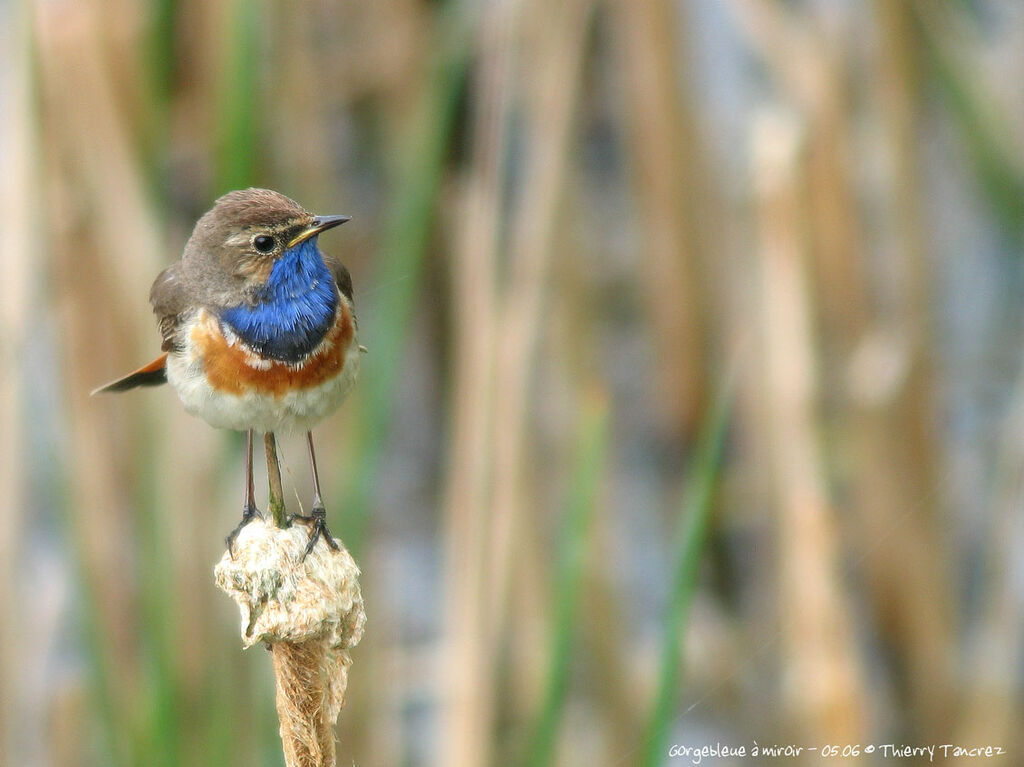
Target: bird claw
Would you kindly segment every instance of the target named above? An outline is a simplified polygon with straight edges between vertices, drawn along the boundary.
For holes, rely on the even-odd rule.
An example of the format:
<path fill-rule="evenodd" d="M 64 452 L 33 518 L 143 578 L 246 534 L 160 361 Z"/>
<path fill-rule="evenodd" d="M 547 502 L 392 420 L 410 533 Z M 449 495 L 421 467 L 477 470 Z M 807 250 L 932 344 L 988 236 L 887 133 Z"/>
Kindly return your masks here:
<path fill-rule="evenodd" d="M 245 505 L 243 508 L 242 518 L 240 522 L 225 539 L 225 543 L 232 561 L 234 559 L 233 544 L 241 530 L 256 517 L 263 518 L 261 512 L 253 505 Z"/>
<path fill-rule="evenodd" d="M 332 536 L 326 524 L 326 509 L 321 505 L 317 505 L 312 508 L 310 517 L 302 517 L 302 519 L 311 523 L 312 527 L 306 548 L 300 561 L 304 561 L 308 555 L 312 552 L 318 539 L 322 537 L 332 550 L 339 551 L 339 546 Z"/>

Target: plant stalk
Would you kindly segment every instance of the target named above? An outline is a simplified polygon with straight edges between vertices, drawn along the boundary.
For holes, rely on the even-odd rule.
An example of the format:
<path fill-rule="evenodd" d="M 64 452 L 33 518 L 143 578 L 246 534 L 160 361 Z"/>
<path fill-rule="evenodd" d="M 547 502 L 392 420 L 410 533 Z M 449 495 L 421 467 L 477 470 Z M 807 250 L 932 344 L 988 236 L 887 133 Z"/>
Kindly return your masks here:
<path fill-rule="evenodd" d="M 285 507 L 280 468 L 277 455 L 275 435 L 271 432 L 267 432 L 264 438 L 268 470 L 269 492 L 269 509 L 276 527 L 285 529 L 290 526 Z"/>

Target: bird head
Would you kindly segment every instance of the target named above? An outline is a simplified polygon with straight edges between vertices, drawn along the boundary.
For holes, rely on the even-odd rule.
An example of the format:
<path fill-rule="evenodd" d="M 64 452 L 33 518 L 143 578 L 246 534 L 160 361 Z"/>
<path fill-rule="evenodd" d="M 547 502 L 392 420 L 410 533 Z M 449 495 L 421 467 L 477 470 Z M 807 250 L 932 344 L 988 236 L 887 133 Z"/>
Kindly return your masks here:
<path fill-rule="evenodd" d="M 214 304 L 231 305 L 247 300 L 252 300 L 264 290 L 275 271 L 275 265 L 299 248 L 306 250 L 312 245 L 318 259 L 320 251 L 315 251 L 315 238 L 322 232 L 350 220 L 349 216 L 317 216 L 307 211 L 295 201 L 273 190 L 252 188 L 231 192 L 218 199 L 210 210 L 199 219 L 185 248 L 182 262 L 187 275 L 206 289 L 208 299 Z"/>

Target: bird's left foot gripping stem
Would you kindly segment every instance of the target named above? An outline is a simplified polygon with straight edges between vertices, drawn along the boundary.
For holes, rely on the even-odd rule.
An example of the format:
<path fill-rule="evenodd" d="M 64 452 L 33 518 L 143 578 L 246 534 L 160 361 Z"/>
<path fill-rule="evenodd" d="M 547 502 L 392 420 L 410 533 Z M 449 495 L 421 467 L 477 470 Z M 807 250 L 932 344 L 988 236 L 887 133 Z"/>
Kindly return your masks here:
<path fill-rule="evenodd" d="M 339 546 L 332 536 L 326 524 L 326 510 L 320 502 L 314 504 L 309 520 L 312 526 L 308 542 L 302 558 L 303 561 L 312 552 L 318 539 L 322 537 L 334 552 L 339 550 Z"/>
<path fill-rule="evenodd" d="M 318 539 L 322 536 L 331 549 L 338 551 L 340 547 L 329 532 L 326 522 L 326 511 L 321 498 L 319 477 L 311 432 L 307 432 L 307 442 L 314 488 L 314 499 L 309 520 L 312 526 L 308 543 L 302 558 L 304 560 L 312 551 Z"/>

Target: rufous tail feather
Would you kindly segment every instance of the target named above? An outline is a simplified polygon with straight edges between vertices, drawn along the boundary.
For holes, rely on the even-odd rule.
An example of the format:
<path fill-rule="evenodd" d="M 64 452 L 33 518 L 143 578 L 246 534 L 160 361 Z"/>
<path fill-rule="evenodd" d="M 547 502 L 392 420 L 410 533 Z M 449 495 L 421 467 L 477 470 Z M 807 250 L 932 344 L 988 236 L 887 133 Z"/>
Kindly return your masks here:
<path fill-rule="evenodd" d="M 129 374 L 99 387 L 92 391 L 91 395 L 106 392 L 119 392 L 142 386 L 151 386 L 163 384 L 166 380 L 165 366 L 167 354 L 165 353 L 153 361 Z"/>

